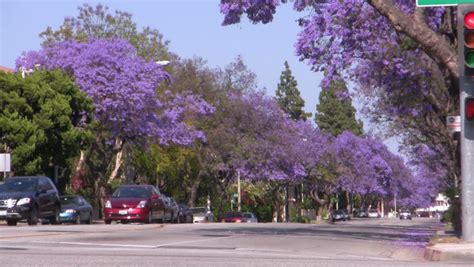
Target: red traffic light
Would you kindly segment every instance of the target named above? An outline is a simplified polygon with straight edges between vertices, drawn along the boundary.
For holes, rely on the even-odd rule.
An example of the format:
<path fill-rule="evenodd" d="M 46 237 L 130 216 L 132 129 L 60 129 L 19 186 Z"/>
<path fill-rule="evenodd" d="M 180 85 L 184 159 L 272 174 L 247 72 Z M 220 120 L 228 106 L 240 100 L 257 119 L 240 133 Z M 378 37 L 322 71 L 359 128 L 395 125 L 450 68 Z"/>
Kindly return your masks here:
<path fill-rule="evenodd" d="M 474 29 L 474 12 L 469 12 L 465 15 L 464 19 L 464 23 L 465 27 L 469 28 L 470 29 Z"/>
<path fill-rule="evenodd" d="M 473 121 L 474 119 L 474 98 L 472 97 L 467 97 L 465 103 L 465 114 L 466 120 L 471 121 Z"/>

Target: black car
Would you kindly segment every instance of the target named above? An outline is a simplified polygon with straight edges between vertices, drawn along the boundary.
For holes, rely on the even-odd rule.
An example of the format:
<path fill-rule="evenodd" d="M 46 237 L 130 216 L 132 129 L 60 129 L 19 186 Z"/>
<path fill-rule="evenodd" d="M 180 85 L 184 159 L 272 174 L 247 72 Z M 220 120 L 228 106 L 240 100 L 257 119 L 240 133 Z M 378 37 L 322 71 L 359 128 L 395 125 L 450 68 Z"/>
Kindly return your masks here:
<path fill-rule="evenodd" d="M 48 219 L 51 223 L 55 224 L 59 223 L 59 216 L 61 209 L 58 192 L 54 184 L 49 177 L 42 176 L 23 176 L 21 177 L 13 177 L 9 178 L 0 185 L 0 220 L 6 220 L 8 225 L 15 226 L 19 220 L 26 220 L 29 225 L 36 225 L 39 219 Z"/>
<path fill-rule="evenodd" d="M 182 203 L 180 203 L 179 205 L 178 203 L 179 211 L 179 220 L 178 218 L 179 223 L 192 223 L 193 221 L 193 214 L 186 204 Z"/>
<path fill-rule="evenodd" d="M 335 210 L 331 215 L 332 222 L 341 221 L 346 221 L 346 217 L 347 219 L 346 213 L 341 210 Z"/>
<path fill-rule="evenodd" d="M 81 196 L 60 196 L 61 207 L 60 220 L 62 222 L 69 222 L 78 224 L 83 223 L 90 224 L 92 220 L 92 206 Z"/>
<path fill-rule="evenodd" d="M 411 220 L 412 218 L 411 211 L 407 209 L 404 209 L 400 211 L 400 215 L 399 216 L 400 220 L 404 219 Z"/>

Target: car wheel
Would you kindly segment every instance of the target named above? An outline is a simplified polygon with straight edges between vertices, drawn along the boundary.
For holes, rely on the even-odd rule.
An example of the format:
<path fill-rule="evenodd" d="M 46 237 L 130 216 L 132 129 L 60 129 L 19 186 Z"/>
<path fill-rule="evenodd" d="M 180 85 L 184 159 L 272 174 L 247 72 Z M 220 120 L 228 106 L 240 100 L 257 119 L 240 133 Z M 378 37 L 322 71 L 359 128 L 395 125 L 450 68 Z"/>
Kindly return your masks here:
<path fill-rule="evenodd" d="M 92 213 L 90 213 L 87 220 L 84 222 L 87 224 L 91 224 L 92 218 Z"/>
<path fill-rule="evenodd" d="M 153 223 L 153 214 L 151 210 L 150 210 L 148 214 L 148 217 L 146 221 L 145 219 L 145 223 L 149 224 Z"/>
<path fill-rule="evenodd" d="M 36 204 L 31 211 L 30 215 L 27 220 L 28 225 L 36 225 L 38 222 L 38 210 Z"/>
<path fill-rule="evenodd" d="M 16 226 L 17 225 L 17 221 L 15 220 L 7 220 L 7 225 L 10 226 Z"/>
<path fill-rule="evenodd" d="M 52 225 L 53 224 L 60 224 L 60 211 L 57 207 L 54 211 L 54 216 L 50 217 L 49 219 Z"/>
<path fill-rule="evenodd" d="M 110 220 L 104 220 L 105 224 L 106 224 L 110 225 L 112 221 Z"/>

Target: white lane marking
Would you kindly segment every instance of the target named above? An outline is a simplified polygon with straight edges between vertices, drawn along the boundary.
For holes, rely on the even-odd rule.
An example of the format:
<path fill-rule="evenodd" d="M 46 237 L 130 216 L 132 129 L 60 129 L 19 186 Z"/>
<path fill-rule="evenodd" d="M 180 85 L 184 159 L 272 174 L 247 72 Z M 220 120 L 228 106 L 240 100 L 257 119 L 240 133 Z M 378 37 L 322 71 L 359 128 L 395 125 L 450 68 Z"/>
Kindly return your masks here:
<path fill-rule="evenodd" d="M 156 246 L 144 245 L 121 244 L 111 244 L 95 243 L 75 242 L 61 242 L 43 241 L 30 241 L 31 243 L 48 244 L 57 244 L 70 245 L 89 246 L 94 246 L 113 247 L 121 247 L 140 248 L 156 248 Z"/>
<path fill-rule="evenodd" d="M 194 243 L 199 242 L 203 242 L 216 240 L 228 238 L 233 237 L 231 236 L 224 236 L 226 237 L 221 237 L 205 239 L 194 240 L 184 241 L 175 242 L 164 244 L 162 244 L 155 246 L 156 248 L 170 246 L 182 244 Z"/>
<path fill-rule="evenodd" d="M 222 239 L 225 238 L 229 238 L 227 237 L 219 237 L 217 238 L 202 239 L 196 240 L 192 240 L 175 242 L 157 245 L 145 245 L 123 244 L 110 244 L 98 243 L 76 242 L 65 242 L 43 241 L 30 241 L 30 243 L 47 244 L 57 244 L 66 245 L 89 246 L 112 247 L 135 248 L 157 248 L 182 244 L 192 243 L 203 242 Z"/>

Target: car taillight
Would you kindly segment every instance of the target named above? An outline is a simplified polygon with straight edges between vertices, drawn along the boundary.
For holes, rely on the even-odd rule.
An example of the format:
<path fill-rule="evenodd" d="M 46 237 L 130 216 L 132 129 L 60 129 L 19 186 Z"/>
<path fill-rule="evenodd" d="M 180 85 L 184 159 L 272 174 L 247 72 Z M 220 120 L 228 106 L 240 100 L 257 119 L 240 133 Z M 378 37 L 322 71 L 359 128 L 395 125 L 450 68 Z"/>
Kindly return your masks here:
<path fill-rule="evenodd" d="M 111 203 L 108 199 L 105 205 L 105 208 L 112 208 L 112 207 Z"/>
<path fill-rule="evenodd" d="M 146 200 L 142 200 L 142 202 L 141 200 L 137 206 L 137 208 L 145 208 L 147 203 L 147 201 Z"/>

